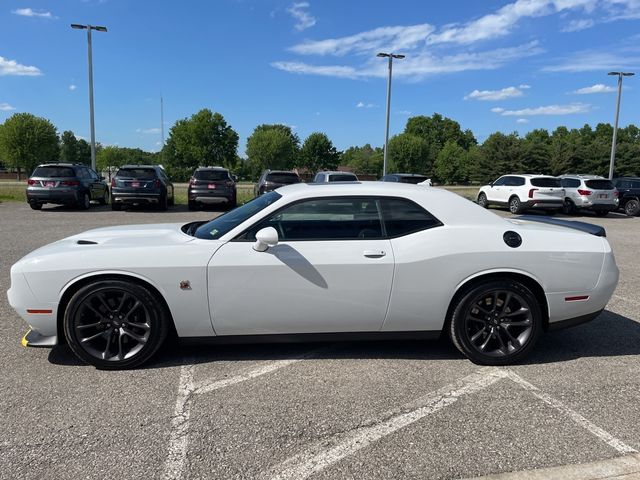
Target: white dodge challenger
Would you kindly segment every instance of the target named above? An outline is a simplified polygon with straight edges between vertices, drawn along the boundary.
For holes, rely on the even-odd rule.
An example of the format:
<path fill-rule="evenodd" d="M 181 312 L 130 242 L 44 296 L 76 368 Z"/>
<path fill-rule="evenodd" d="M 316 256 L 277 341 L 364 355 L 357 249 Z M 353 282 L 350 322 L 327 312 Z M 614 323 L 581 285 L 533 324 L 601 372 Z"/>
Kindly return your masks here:
<path fill-rule="evenodd" d="M 51 347 L 65 341 L 81 360 L 102 369 L 133 368 L 150 359 L 170 334 L 182 339 L 232 343 L 387 338 L 431 338 L 445 333 L 466 357 L 478 364 L 503 365 L 518 361 L 530 352 L 543 331 L 593 320 L 605 307 L 618 282 L 618 269 L 603 228 L 584 223 L 556 220 L 541 216 L 504 219 L 455 194 L 443 190 L 399 183 L 356 182 L 340 184 L 296 184 L 261 196 L 209 222 L 112 227 L 95 229 L 49 244 L 27 255 L 11 267 L 10 304 L 30 327 L 23 340 L 23 345 Z"/>

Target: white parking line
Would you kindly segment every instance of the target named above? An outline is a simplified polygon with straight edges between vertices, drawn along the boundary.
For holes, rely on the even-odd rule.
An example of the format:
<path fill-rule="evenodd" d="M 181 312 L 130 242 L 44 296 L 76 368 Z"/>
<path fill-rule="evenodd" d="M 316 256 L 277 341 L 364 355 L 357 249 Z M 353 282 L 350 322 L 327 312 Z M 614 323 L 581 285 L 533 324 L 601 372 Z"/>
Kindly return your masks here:
<path fill-rule="evenodd" d="M 596 425 L 558 400 L 541 391 L 535 386 L 522 378 L 513 371 L 507 370 L 507 377 L 546 403 L 567 416 L 578 425 L 582 427 L 604 442 L 611 446 L 620 453 L 626 454 L 631 453 L 637 453 L 637 450 L 624 443 Z"/>
<path fill-rule="evenodd" d="M 304 452 L 292 457 L 270 470 L 264 473 L 263 477 L 275 480 L 285 480 L 289 479 L 302 480 L 351 455 L 386 436 L 444 408 L 453 404 L 461 397 L 480 391 L 493 384 L 502 378 L 506 377 L 506 371 L 490 368 L 484 368 L 477 372 L 427 395 L 401 409 L 391 412 L 383 419 L 371 425 L 361 426 L 345 433 L 338 434 L 328 439 L 324 439 L 312 445 Z M 413 410 L 405 411 L 408 407 Z"/>
<path fill-rule="evenodd" d="M 164 468 L 162 478 L 166 480 L 180 479 L 184 470 L 187 454 L 188 436 L 190 412 L 191 403 L 190 399 L 194 390 L 193 373 L 195 366 L 192 364 L 185 364 L 181 368 L 177 398 L 171 422 L 170 438 L 168 456 Z"/>
<path fill-rule="evenodd" d="M 322 348 L 291 358 L 275 361 L 224 380 L 211 380 L 200 382 L 196 385 L 193 381 L 195 366 L 189 362 L 181 367 L 177 398 L 171 422 L 170 439 L 167 459 L 165 463 L 162 476 L 162 480 L 178 480 L 182 478 L 185 470 L 188 450 L 189 422 L 192 399 L 194 395 L 206 393 L 233 385 L 267 374 L 305 359 L 313 357 L 327 348 Z"/>

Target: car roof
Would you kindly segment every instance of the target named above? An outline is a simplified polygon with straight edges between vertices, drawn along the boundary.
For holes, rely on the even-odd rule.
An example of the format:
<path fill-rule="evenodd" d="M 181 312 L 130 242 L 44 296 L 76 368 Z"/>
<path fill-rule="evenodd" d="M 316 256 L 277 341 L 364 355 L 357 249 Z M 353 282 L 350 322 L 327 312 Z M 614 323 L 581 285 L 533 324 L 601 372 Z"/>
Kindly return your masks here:
<path fill-rule="evenodd" d="M 423 177 L 427 177 L 427 175 L 426 174 L 406 173 L 389 173 L 391 174 L 387 174 L 387 176 L 391 176 L 408 177 L 418 177 L 416 176 Z"/>
<path fill-rule="evenodd" d="M 161 168 L 161 167 L 157 165 L 141 164 L 130 164 L 126 165 L 123 165 L 118 168 L 153 168 L 151 169 Z"/>
<path fill-rule="evenodd" d="M 283 173 L 299 175 L 294 171 L 290 170 L 274 170 L 266 169 L 264 173 L 274 173 L 279 174 Z"/>
<path fill-rule="evenodd" d="M 321 197 L 346 196 L 381 196 L 402 198 L 407 199 L 419 204 L 447 225 L 487 224 L 487 222 L 501 225 L 504 220 L 488 210 L 478 206 L 473 202 L 453 192 L 440 188 L 427 188 L 417 185 L 392 182 L 366 181 L 357 182 L 318 183 L 303 183 L 288 185 L 280 188 L 276 191 L 289 201 L 294 201 Z"/>
<path fill-rule="evenodd" d="M 197 167 L 196 170 L 197 171 L 212 170 L 212 171 L 216 170 L 221 171 L 227 171 L 229 170 L 225 168 L 220 166 L 204 166 L 200 167 Z"/>
<path fill-rule="evenodd" d="M 564 174 L 559 176 L 559 178 L 567 178 L 572 177 L 570 178 L 590 179 L 603 179 L 608 180 L 608 179 L 602 176 L 589 174 Z"/>
<path fill-rule="evenodd" d="M 61 163 L 54 162 L 50 163 L 44 163 L 37 166 L 40 167 L 60 167 L 58 166 L 64 167 L 68 167 L 81 166 L 88 167 L 88 165 L 81 164 L 77 163 Z"/>
<path fill-rule="evenodd" d="M 541 177 L 552 178 L 559 178 L 551 175 L 541 174 L 533 174 L 527 173 L 523 174 L 517 173 L 515 174 L 506 174 L 501 176 L 501 177 L 510 176 L 516 176 L 528 178 L 537 178 Z"/>

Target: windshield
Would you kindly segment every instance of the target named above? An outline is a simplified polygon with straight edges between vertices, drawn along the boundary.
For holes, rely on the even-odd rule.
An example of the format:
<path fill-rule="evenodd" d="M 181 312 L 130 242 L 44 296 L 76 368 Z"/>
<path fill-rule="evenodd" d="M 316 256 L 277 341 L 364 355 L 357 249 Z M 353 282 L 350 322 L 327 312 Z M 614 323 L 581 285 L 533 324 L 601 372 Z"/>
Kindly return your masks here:
<path fill-rule="evenodd" d="M 531 185 L 537 187 L 561 187 L 561 183 L 560 179 L 552 177 L 540 177 L 536 178 L 531 178 Z"/>
<path fill-rule="evenodd" d="M 194 175 L 195 179 L 200 180 L 211 181 L 228 180 L 229 176 L 228 171 L 224 170 L 199 170 L 201 171 L 196 171 Z"/>
<path fill-rule="evenodd" d="M 122 168 L 117 172 L 116 177 L 124 177 L 140 179 L 156 179 L 156 173 L 154 169 L 150 168 Z"/>
<path fill-rule="evenodd" d="M 266 175 L 265 181 L 270 182 L 282 184 L 292 184 L 301 182 L 298 175 L 293 173 L 280 172 L 282 173 L 271 173 Z"/>
<path fill-rule="evenodd" d="M 195 233 L 195 237 L 202 239 L 217 239 L 265 208 L 277 201 L 282 197 L 279 193 L 273 191 L 257 197 L 249 202 L 200 226 Z"/>
<path fill-rule="evenodd" d="M 57 177 L 75 177 L 75 173 L 73 169 L 68 167 L 48 166 L 36 168 L 32 175 L 34 177 L 44 177 L 48 178 Z"/>

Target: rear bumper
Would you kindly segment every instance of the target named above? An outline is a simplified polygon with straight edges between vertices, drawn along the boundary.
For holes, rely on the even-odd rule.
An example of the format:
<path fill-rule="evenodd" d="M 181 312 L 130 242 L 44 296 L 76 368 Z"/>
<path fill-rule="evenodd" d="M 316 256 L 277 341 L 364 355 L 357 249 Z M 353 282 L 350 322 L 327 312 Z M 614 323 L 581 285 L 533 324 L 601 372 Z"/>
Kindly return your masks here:
<path fill-rule="evenodd" d="M 552 323 L 549 324 L 548 331 L 554 331 L 572 327 L 588 322 L 594 319 L 600 315 L 604 309 L 602 309 L 595 312 L 564 320 Z"/>
<path fill-rule="evenodd" d="M 196 190 L 188 190 L 188 199 L 195 202 L 215 204 L 220 203 L 227 203 L 231 202 L 235 195 L 235 192 L 221 189 L 220 190 L 208 189 L 203 190 L 200 189 Z"/>
<path fill-rule="evenodd" d="M 153 193 L 143 193 L 123 192 L 113 191 L 112 189 L 111 198 L 112 203 L 125 204 L 139 204 L 143 203 L 148 204 L 154 204 L 159 203 L 161 196 L 161 192 Z"/>
<path fill-rule="evenodd" d="M 36 201 L 40 203 L 70 204 L 78 202 L 78 191 L 71 189 L 52 190 L 50 189 L 27 189 L 26 194 L 28 202 Z"/>
<path fill-rule="evenodd" d="M 533 199 L 527 201 L 522 204 L 522 207 L 526 209 L 532 208 L 549 209 L 555 209 L 553 208 L 561 209 L 563 205 L 563 199 L 551 200 L 544 199 L 544 200 Z"/>

